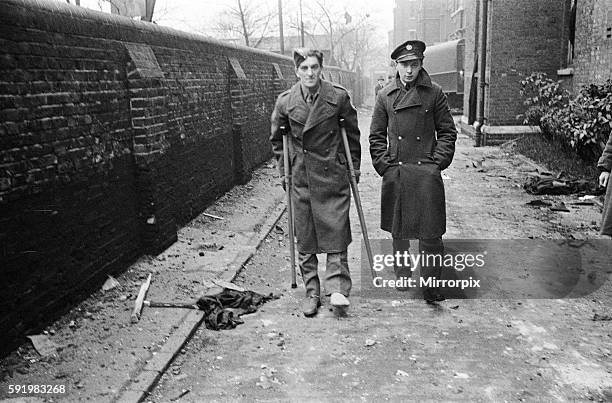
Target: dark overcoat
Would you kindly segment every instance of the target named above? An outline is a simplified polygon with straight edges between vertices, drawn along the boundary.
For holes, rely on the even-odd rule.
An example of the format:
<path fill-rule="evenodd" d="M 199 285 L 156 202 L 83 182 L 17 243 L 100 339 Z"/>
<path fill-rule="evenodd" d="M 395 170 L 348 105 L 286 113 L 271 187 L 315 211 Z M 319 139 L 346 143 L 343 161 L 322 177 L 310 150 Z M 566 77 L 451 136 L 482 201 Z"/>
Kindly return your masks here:
<path fill-rule="evenodd" d="M 379 92 L 374 106 L 370 130 L 370 151 L 374 168 L 383 178 L 381 197 L 381 228 L 392 233 L 393 238 L 412 239 L 427 239 L 440 237 L 446 230 L 445 195 L 441 172 L 450 165 L 453 158 L 457 133 L 447 100 L 440 86 L 432 82 L 426 71 L 422 69 L 413 87 L 406 89 L 398 78 Z"/>
<path fill-rule="evenodd" d="M 607 186 L 602 217 L 601 229 L 600 234 L 605 235 L 612 236 L 612 180 L 609 180 Z M 610 134 L 606 145 L 597 165 L 600 170 L 608 172 L 612 171 L 612 134 Z"/>
<path fill-rule="evenodd" d="M 350 190 L 347 162 L 339 126 L 339 119 L 344 117 L 348 141 L 355 170 L 360 169 L 361 150 L 359 141 L 360 133 L 358 128 L 357 113 L 350 101 L 348 92 L 340 86 L 321 79 L 319 95 L 311 107 L 307 105 L 303 98 L 299 81 L 291 89 L 279 95 L 271 119 L 271 139 L 273 151 L 277 159 L 280 175 L 284 176 L 282 135 L 278 127 L 283 126 L 290 128 L 291 146 L 289 152 L 293 176 L 293 189 L 292 196 L 298 250 L 302 253 L 325 253 L 345 251 L 352 240 L 349 220 Z"/>

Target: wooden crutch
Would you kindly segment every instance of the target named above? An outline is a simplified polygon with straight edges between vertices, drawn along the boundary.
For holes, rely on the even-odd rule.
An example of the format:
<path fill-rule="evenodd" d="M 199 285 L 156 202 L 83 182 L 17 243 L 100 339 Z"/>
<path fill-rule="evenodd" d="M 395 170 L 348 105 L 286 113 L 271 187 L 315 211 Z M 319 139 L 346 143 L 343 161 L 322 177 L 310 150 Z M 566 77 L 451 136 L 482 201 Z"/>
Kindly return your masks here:
<path fill-rule="evenodd" d="M 345 125 L 345 119 L 341 118 L 339 121 L 342 139 L 346 156 L 348 166 L 350 183 L 357 210 L 363 237 L 366 249 L 367 256 L 372 276 L 372 278 L 376 277 L 373 267 L 373 257 L 368 235 L 360 197 L 357 185 L 356 176 L 349 146 Z"/>
<path fill-rule="evenodd" d="M 288 221 L 289 243 L 291 278 L 291 288 L 297 288 L 296 278 L 295 255 L 294 219 L 293 214 L 292 191 L 292 175 L 290 163 L 289 149 L 291 148 L 291 137 L 288 133 L 286 126 L 280 126 L 280 129 L 283 141 L 284 179 L 287 201 Z"/>

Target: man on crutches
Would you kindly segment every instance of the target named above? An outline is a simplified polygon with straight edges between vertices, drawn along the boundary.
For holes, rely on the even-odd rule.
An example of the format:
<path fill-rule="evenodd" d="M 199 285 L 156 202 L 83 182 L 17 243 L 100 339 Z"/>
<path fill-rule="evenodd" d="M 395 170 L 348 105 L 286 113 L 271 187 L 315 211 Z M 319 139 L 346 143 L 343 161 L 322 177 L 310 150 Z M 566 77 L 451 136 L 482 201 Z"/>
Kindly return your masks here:
<path fill-rule="evenodd" d="M 325 294 L 330 296 L 330 305 L 339 310 L 345 310 L 349 305 L 349 297 L 352 285 L 348 264 L 347 249 L 352 240 L 349 219 L 350 197 L 350 182 L 347 174 L 348 158 L 353 162 L 356 181 L 358 180 L 361 152 L 356 110 L 351 104 L 348 93 L 343 87 L 322 79 L 323 56 L 320 51 L 301 48 L 294 51 L 295 72 L 299 80 L 291 89 L 279 95 L 271 119 L 271 139 L 273 151 L 277 159 L 281 176 L 285 175 L 285 165 L 283 161 L 283 136 L 280 127 L 287 127 L 287 157 L 290 164 L 292 184 L 291 197 L 294 213 L 294 227 L 297 244 L 299 265 L 306 291 L 306 296 L 302 304 L 302 311 L 306 317 L 314 316 L 321 305 L 321 285 L 319 280 L 317 254 L 326 253 L 327 257 L 324 285 Z M 343 119 L 351 155 L 346 154 L 340 132 L 339 119 Z"/>

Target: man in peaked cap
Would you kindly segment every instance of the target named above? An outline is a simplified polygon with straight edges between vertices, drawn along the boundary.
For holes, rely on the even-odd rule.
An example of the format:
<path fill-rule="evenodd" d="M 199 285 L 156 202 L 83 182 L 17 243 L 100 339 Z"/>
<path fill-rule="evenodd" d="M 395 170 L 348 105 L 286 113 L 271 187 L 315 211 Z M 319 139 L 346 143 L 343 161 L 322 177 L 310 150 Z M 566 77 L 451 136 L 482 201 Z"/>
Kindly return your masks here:
<path fill-rule="evenodd" d="M 292 196 L 299 265 L 306 290 L 306 297 L 302 305 L 303 314 L 308 317 L 314 316 L 321 304 L 321 286 L 318 275 L 318 253 L 327 253 L 324 287 L 332 305 L 343 310 L 347 308 L 352 284 L 348 265 L 347 248 L 352 240 L 349 220 L 350 186 L 347 170 L 347 158 L 352 158 L 355 169 L 359 170 L 361 153 L 356 109 L 351 104 L 348 92 L 343 87 L 322 79 L 323 57 L 321 51 L 301 48 L 294 51 L 295 74 L 300 79 L 293 87 L 279 95 L 271 119 L 271 142 L 281 176 L 284 176 L 282 135 L 280 126 L 288 127 L 291 143 L 289 152 L 292 169 Z M 339 118 L 344 118 L 351 155 L 345 155 L 339 125 Z"/>
<path fill-rule="evenodd" d="M 441 172 L 449 166 L 453 158 L 457 133 L 446 97 L 440 86 L 432 82 L 422 63 L 426 46 L 422 41 L 410 40 L 401 44 L 390 54 L 396 65 L 396 79 L 380 91 L 375 103 L 370 129 L 370 151 L 374 168 L 382 178 L 381 207 L 381 229 L 392 233 L 394 253 L 408 251 L 410 239 L 419 239 L 419 251 L 429 255 L 444 254 L 444 246 L 441 237 L 446 231 L 445 195 Z M 434 264 L 430 267 L 421 264 L 421 280 L 419 284 L 423 286 L 423 297 L 429 304 L 444 300 L 444 296 L 431 280 L 440 278 L 442 268 Z M 416 267 L 395 266 L 395 273 L 398 278 L 409 278 Z"/>

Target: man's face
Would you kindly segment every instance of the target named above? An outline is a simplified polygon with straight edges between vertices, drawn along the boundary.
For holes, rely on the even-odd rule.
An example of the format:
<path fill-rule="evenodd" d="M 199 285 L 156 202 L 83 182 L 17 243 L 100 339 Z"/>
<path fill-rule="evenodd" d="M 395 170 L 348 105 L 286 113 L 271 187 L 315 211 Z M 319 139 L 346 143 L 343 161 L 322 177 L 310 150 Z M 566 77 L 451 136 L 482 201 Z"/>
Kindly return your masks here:
<path fill-rule="evenodd" d="M 381 85 L 385 82 L 384 81 L 383 79 L 378 79 L 378 84 Z"/>
<path fill-rule="evenodd" d="M 396 64 L 396 68 L 402 81 L 409 83 L 413 82 L 417 77 L 419 73 L 422 68 L 422 60 L 420 59 L 401 61 Z"/>
<path fill-rule="evenodd" d="M 308 56 L 296 69 L 296 75 L 300 80 L 302 84 L 307 88 L 315 88 L 319 85 L 322 68 L 315 56 Z"/>

